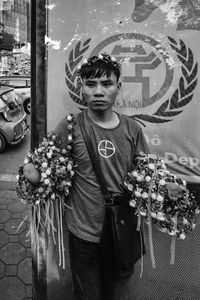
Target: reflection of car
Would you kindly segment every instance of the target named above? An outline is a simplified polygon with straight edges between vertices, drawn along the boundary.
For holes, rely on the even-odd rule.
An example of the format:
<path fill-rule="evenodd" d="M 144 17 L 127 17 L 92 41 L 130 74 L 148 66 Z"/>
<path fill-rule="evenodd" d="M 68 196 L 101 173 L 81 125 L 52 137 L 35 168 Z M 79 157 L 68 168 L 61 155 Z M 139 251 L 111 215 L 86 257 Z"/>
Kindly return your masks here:
<path fill-rule="evenodd" d="M 23 139 L 26 134 L 28 130 L 27 115 L 24 110 L 22 102 L 20 98 L 13 89 L 6 87 L 1 87 L 0 90 L 0 153 L 3 152 L 7 144 L 17 144 Z"/>
<path fill-rule="evenodd" d="M 9 76 L 0 76 L 0 86 L 4 86 L 13 87 L 18 95 L 19 95 L 23 102 L 25 112 L 28 114 L 30 114 L 31 110 L 30 104 L 31 106 L 30 99 L 30 76 L 26 75 L 11 75 Z"/>

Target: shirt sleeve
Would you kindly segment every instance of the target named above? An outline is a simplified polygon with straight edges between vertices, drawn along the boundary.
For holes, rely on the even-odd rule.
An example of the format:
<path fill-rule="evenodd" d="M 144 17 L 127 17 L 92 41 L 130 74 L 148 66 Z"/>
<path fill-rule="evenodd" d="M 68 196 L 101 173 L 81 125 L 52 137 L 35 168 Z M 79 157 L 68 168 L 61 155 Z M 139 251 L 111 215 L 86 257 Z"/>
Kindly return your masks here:
<path fill-rule="evenodd" d="M 136 149 L 135 153 L 134 160 L 136 160 L 146 156 L 146 154 L 149 154 L 150 152 L 150 151 L 145 138 L 143 132 L 141 128 L 140 127 L 137 135 L 136 144 Z"/>

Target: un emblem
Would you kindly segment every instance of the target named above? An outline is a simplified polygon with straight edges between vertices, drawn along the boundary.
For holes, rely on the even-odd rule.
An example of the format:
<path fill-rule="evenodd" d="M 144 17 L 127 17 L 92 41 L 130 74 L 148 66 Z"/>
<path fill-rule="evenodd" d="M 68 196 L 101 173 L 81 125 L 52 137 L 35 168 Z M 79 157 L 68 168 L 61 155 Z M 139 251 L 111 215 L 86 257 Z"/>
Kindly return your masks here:
<path fill-rule="evenodd" d="M 128 114 L 132 113 L 130 116 L 140 122 L 163 123 L 171 121 L 182 112 L 184 107 L 189 104 L 193 97 L 194 90 L 197 84 L 197 77 L 198 65 L 195 61 L 191 48 L 187 47 L 183 40 L 177 41 L 171 37 L 168 37 L 168 42 L 171 50 L 175 56 L 177 61 L 176 66 L 178 67 L 180 75 L 175 85 L 173 81 L 174 75 L 174 67 L 166 48 L 157 41 L 147 36 L 136 33 L 124 33 L 111 36 L 100 42 L 92 51 L 90 56 L 97 55 L 102 52 L 108 52 L 118 60 L 122 65 L 123 87 L 125 84 L 125 97 L 128 92 L 127 99 L 121 99 L 115 103 L 115 108 L 123 108 Z M 76 77 L 76 68 L 83 58 L 83 54 L 89 49 L 91 39 L 88 39 L 82 43 L 80 40 L 71 51 L 69 55 L 69 61 L 65 64 L 66 78 L 66 83 L 69 90 L 69 94 L 72 100 L 79 104 L 85 106 L 86 104 L 82 98 L 81 93 L 81 84 L 80 79 Z M 159 104 L 150 109 L 147 108 L 157 102 Z M 151 82 L 153 76 L 157 76 L 153 83 Z M 134 110 L 142 113 L 133 114 Z"/>

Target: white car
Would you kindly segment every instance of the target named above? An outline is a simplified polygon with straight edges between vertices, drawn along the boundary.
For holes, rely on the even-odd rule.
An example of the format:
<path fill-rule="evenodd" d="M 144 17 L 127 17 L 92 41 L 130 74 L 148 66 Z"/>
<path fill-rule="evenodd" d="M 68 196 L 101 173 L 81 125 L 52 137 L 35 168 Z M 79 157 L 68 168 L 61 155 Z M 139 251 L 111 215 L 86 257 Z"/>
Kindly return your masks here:
<path fill-rule="evenodd" d="M 22 101 L 16 93 L 13 88 L 1 87 L 0 90 L 0 153 L 4 151 L 7 145 L 12 144 L 16 144 L 22 141 L 28 131 L 29 127 L 27 117 L 27 115 L 24 110 Z"/>
<path fill-rule="evenodd" d="M 8 76 L 0 76 L 0 86 L 5 86 L 14 88 L 17 94 L 19 95 L 23 102 L 25 112 L 28 114 L 32 113 L 31 112 L 31 95 L 30 91 L 31 81 L 30 76 L 26 75 L 10 75 Z"/>

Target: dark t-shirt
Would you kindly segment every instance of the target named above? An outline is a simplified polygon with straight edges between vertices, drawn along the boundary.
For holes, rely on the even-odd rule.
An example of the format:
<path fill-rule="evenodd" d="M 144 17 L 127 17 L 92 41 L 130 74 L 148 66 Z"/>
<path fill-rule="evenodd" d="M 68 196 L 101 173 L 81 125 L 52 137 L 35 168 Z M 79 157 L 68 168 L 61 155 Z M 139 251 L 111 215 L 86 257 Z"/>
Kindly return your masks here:
<path fill-rule="evenodd" d="M 77 166 L 75 170 L 75 175 L 72 188 L 69 199 L 69 204 L 71 208 L 67 208 L 66 219 L 69 230 L 79 237 L 86 240 L 94 242 L 99 242 L 105 211 L 103 197 L 96 177 L 94 173 L 88 153 L 81 134 L 78 122 L 76 122 L 74 129 L 74 135 L 73 158 L 74 162 Z M 123 193 L 124 186 L 123 182 L 127 172 L 133 169 L 136 156 L 140 155 L 140 152 L 149 153 L 148 147 L 141 129 L 139 125 L 132 119 L 123 115 L 118 115 L 120 122 L 115 128 L 110 129 L 106 129 L 96 124 L 90 119 L 85 110 L 84 115 L 84 120 L 87 127 L 90 122 L 92 128 L 93 144 L 101 163 L 101 167 L 107 183 L 109 190 L 114 193 Z M 62 146 L 64 149 L 67 145 L 67 122 L 66 118 L 60 122 L 55 131 L 62 141 Z"/>

